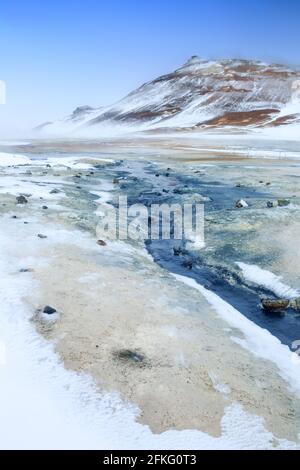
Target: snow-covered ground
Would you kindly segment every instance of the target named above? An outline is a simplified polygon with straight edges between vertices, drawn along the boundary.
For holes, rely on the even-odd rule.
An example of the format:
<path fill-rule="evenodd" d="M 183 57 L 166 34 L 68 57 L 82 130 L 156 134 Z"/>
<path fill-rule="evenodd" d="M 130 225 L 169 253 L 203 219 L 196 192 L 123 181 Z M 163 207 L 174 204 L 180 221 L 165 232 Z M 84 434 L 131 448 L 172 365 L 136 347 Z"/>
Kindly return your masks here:
<path fill-rule="evenodd" d="M 10 212 L 0 216 L 0 285 L 1 299 L 0 334 L 0 449 L 7 449 L 126 449 L 130 448 L 169 449 L 250 449 L 297 448 L 297 444 L 281 439 L 275 439 L 272 433 L 268 432 L 261 417 L 249 414 L 237 403 L 226 408 L 221 424 L 221 436 L 217 438 L 196 430 L 177 431 L 172 430 L 156 435 L 148 427 L 137 422 L 138 409 L 133 405 L 123 402 L 116 393 L 99 393 L 91 377 L 66 370 L 56 353 L 53 344 L 48 342 L 38 334 L 31 319 L 32 313 L 24 299 L 33 291 L 40 288 L 30 272 L 21 274 L 20 270 L 29 264 L 33 269 L 41 263 L 50 261 L 42 259 L 40 239 L 31 235 L 43 231 L 38 215 L 26 219 L 30 224 L 16 223 Z M 228 323 L 244 333 L 245 340 L 235 340 L 258 357 L 275 362 L 286 380 L 300 393 L 299 364 L 292 363 L 289 349 L 281 345 L 277 339 L 245 318 L 238 312 L 215 295 L 193 281 L 177 276 L 178 280 L 198 290 L 209 302 L 218 314 L 224 317 Z M 257 272 L 262 276 L 266 285 L 274 284 L 282 290 L 285 285 L 265 272 L 239 264 L 250 281 L 257 279 Z M 47 240 L 50 252 L 55 243 L 74 243 L 74 231 L 62 230 L 54 225 L 55 241 Z M 29 164 L 28 157 L 0 154 L 0 167 Z M 7 168 L 7 176 L 1 175 L 3 182 L 3 194 L 18 194 L 20 189 L 11 175 L 10 168 Z M 24 182 L 24 188 L 36 199 L 40 196 L 54 198 L 53 202 L 60 202 L 61 194 L 53 196 L 46 194 L 45 188 Z M 57 165 L 67 165 L 75 168 L 86 169 L 88 164 L 70 156 L 63 163 L 54 158 L 51 163 Z M 75 239 L 78 245 L 94 248 L 94 241 L 77 230 Z M 224 394 L 224 387 L 213 377 L 214 386 Z M 48 189 L 54 187 L 48 178 Z M 96 194 L 102 197 L 104 193 L 100 192 Z"/>

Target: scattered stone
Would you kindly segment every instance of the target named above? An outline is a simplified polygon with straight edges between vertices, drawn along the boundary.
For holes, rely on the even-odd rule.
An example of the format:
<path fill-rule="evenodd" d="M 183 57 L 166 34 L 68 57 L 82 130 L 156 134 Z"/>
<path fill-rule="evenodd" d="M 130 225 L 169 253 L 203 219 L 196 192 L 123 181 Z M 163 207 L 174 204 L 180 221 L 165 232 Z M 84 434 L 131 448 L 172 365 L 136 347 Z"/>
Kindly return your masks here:
<path fill-rule="evenodd" d="M 48 208 L 49 207 L 45 205 L 41 207 L 43 208 L 41 209 L 47 210 Z"/>
<path fill-rule="evenodd" d="M 163 189 L 162 192 L 165 193 L 169 193 L 169 190 L 165 189 Z"/>
<path fill-rule="evenodd" d="M 168 177 L 171 175 L 168 173 L 166 173 L 165 176 Z"/>
<path fill-rule="evenodd" d="M 182 195 L 186 193 L 187 192 L 183 189 L 177 188 L 176 187 L 173 191 L 174 194 L 177 194 Z"/>
<path fill-rule="evenodd" d="M 277 202 L 279 207 L 285 207 L 289 205 L 290 203 L 290 201 L 286 199 L 278 199 L 278 201 Z"/>
<path fill-rule="evenodd" d="M 23 268 L 18 271 L 21 273 L 29 273 L 34 271 L 33 269 L 29 268 Z"/>
<path fill-rule="evenodd" d="M 107 246 L 107 243 L 103 240 L 98 240 L 97 243 L 99 246 Z"/>
<path fill-rule="evenodd" d="M 300 297 L 299 297 L 297 298 L 296 298 L 290 301 L 290 307 L 297 311 L 300 311 Z"/>
<path fill-rule="evenodd" d="M 184 268 L 192 269 L 193 267 L 193 261 L 191 260 L 185 260 L 182 264 L 182 266 L 186 267 Z"/>
<path fill-rule="evenodd" d="M 28 201 L 25 196 L 21 195 L 17 197 L 16 198 L 17 204 L 27 204 L 28 202 Z"/>
<path fill-rule="evenodd" d="M 290 301 L 285 299 L 263 299 L 262 302 L 262 306 L 265 311 L 274 312 L 280 312 L 288 308 L 290 304 Z"/>
<path fill-rule="evenodd" d="M 54 189 L 50 191 L 50 194 L 56 194 L 60 193 L 60 190 L 56 189 Z"/>
<path fill-rule="evenodd" d="M 145 357 L 137 351 L 130 350 L 124 349 L 125 350 L 120 350 L 113 353 L 114 357 L 119 360 L 123 362 L 130 362 L 138 364 L 144 363 Z"/>
<path fill-rule="evenodd" d="M 58 311 L 54 308 L 50 306 L 45 306 L 43 310 L 43 313 L 50 315 L 52 315 Z"/>
<path fill-rule="evenodd" d="M 236 202 L 236 208 L 244 208 L 249 207 L 247 203 L 247 202 L 242 199 Z"/>
<path fill-rule="evenodd" d="M 74 178 L 76 178 L 80 179 L 81 177 L 82 176 L 78 174 L 74 176 L 76 177 Z"/>
<path fill-rule="evenodd" d="M 156 173 L 158 174 L 155 174 L 156 177 L 160 177 L 160 174 Z"/>
<path fill-rule="evenodd" d="M 266 185 L 266 186 L 270 186 L 271 184 L 271 182 L 267 182 Z"/>
<path fill-rule="evenodd" d="M 235 186 L 238 188 L 241 188 L 242 186 L 242 184 L 241 183 L 237 183 Z"/>
<path fill-rule="evenodd" d="M 51 165 L 50 164 L 46 164 L 46 168 L 51 168 Z"/>
<path fill-rule="evenodd" d="M 180 247 L 173 247 L 173 252 L 175 256 L 180 256 L 182 253 L 182 248 Z"/>
<path fill-rule="evenodd" d="M 267 205 L 268 208 L 272 208 L 277 207 L 278 203 L 274 201 L 269 201 L 268 200 Z"/>
<path fill-rule="evenodd" d="M 15 219 L 19 218 L 15 215 L 14 215 L 10 218 Z"/>
<path fill-rule="evenodd" d="M 22 222 L 26 225 L 28 225 L 30 223 L 26 221 Z"/>
<path fill-rule="evenodd" d="M 41 234 L 36 235 L 38 236 L 38 238 L 42 239 L 46 239 L 47 237 L 48 236 Z"/>

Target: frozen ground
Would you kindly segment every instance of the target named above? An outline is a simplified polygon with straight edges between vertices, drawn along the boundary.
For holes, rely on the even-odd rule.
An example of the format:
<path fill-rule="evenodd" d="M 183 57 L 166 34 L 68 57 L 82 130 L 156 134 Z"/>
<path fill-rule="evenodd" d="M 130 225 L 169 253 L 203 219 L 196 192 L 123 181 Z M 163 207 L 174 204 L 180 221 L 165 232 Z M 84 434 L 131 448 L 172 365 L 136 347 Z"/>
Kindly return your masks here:
<path fill-rule="evenodd" d="M 101 169 L 93 177 L 86 175 L 99 157 L 90 154 L 79 159 L 69 157 L 63 162 L 56 156 L 42 162 L 34 160 L 27 168 L 29 152 L 26 157 L 3 155 L 0 179 L 1 213 L 0 221 L 2 250 L 0 259 L 2 303 L 1 324 L 0 406 L 1 410 L 0 448 L 250 448 L 298 448 L 299 420 L 299 365 L 295 356 L 273 336 L 253 323 L 216 296 L 185 278 L 174 278 L 156 265 L 140 247 L 118 243 L 101 248 L 96 243 L 93 217 L 100 197 L 106 200 L 113 187 Z M 291 296 L 299 287 L 287 265 L 261 266 L 253 273 L 253 263 L 239 264 L 247 279 L 279 289 L 289 286 Z M 127 348 L 140 352 L 147 359 L 141 366 L 118 360 L 116 353 Z M 60 313 L 53 323 L 36 314 L 36 309 L 46 304 L 54 305 Z M 23 206 L 15 206 L 15 196 L 30 192 L 29 203 Z M 241 172 L 237 169 L 230 171 L 231 178 L 241 178 Z M 74 177 L 79 170 L 83 173 L 80 183 Z M 107 153 L 103 165 L 115 157 Z M 37 238 L 38 233 L 46 234 L 47 239 Z M 282 177 L 282 170 L 278 170 L 278 182 Z M 59 193 L 49 194 L 52 189 L 59 189 Z M 17 162 L 19 166 L 13 168 L 8 165 Z M 40 207 L 46 204 L 50 208 L 46 211 Z M 279 259 L 289 256 L 286 250 Z M 243 258 L 234 260 L 241 263 Z"/>

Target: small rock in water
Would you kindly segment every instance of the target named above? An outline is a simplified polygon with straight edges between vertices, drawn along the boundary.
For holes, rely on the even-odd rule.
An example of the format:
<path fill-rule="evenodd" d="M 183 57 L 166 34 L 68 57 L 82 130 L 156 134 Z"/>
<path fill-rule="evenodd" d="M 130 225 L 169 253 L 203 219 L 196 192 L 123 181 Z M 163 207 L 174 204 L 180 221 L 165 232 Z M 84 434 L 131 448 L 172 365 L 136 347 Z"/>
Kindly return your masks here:
<path fill-rule="evenodd" d="M 266 186 L 270 186 L 271 184 L 271 182 L 267 182 L 266 185 Z"/>
<path fill-rule="evenodd" d="M 45 306 L 43 310 L 43 313 L 50 315 L 51 315 L 57 312 L 58 311 L 54 308 L 50 306 Z"/>
<path fill-rule="evenodd" d="M 46 205 L 42 206 L 42 209 L 47 210 L 48 208 L 48 206 L 44 206 Z"/>
<path fill-rule="evenodd" d="M 300 297 L 299 297 L 297 298 L 296 298 L 290 301 L 290 307 L 297 311 L 300 311 Z"/>
<path fill-rule="evenodd" d="M 193 261 L 191 260 L 185 260 L 182 264 L 183 266 L 189 269 L 192 269 L 193 267 Z"/>
<path fill-rule="evenodd" d="M 107 243 L 103 240 L 98 240 L 97 243 L 99 246 L 107 246 Z"/>
<path fill-rule="evenodd" d="M 173 252 L 175 256 L 180 256 L 182 253 L 182 248 L 180 247 L 173 247 Z"/>
<path fill-rule="evenodd" d="M 247 202 L 242 199 L 236 202 L 236 208 L 244 208 L 249 207 L 247 203 Z"/>
<path fill-rule="evenodd" d="M 241 183 L 237 183 L 236 186 L 237 188 L 241 188 L 242 186 L 242 184 Z"/>
<path fill-rule="evenodd" d="M 47 237 L 48 236 L 41 234 L 36 235 L 38 236 L 38 238 L 42 239 L 46 239 Z"/>
<path fill-rule="evenodd" d="M 286 199 L 278 199 L 278 201 L 277 202 L 279 207 L 285 207 L 289 205 L 290 203 L 290 201 Z"/>
<path fill-rule="evenodd" d="M 262 306 L 265 311 L 274 312 L 279 312 L 288 308 L 290 304 L 290 301 L 285 299 L 263 299 L 262 302 Z"/>
<path fill-rule="evenodd" d="M 17 204 L 24 204 L 28 203 L 28 201 L 25 196 L 21 195 L 21 196 L 16 197 Z"/>

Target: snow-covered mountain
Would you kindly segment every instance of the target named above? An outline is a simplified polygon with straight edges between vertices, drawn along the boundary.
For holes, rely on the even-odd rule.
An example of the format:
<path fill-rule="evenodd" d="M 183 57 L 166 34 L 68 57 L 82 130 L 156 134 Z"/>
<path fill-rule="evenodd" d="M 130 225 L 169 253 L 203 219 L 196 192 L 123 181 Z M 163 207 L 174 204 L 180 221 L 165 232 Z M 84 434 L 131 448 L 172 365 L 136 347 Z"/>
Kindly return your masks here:
<path fill-rule="evenodd" d="M 210 61 L 194 56 L 189 61 L 176 71 L 158 78 L 143 85 L 112 106 L 93 108 L 87 106 L 79 107 L 69 116 L 62 120 L 40 126 L 39 131 L 46 134 L 61 135 L 71 134 L 98 137 L 103 135 L 125 133 L 132 131 L 196 131 L 214 129 L 241 132 L 261 128 L 296 126 L 300 123 L 300 73 L 281 65 L 245 60 L 230 60 Z"/>

